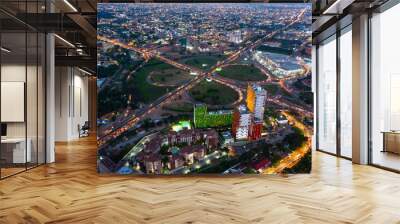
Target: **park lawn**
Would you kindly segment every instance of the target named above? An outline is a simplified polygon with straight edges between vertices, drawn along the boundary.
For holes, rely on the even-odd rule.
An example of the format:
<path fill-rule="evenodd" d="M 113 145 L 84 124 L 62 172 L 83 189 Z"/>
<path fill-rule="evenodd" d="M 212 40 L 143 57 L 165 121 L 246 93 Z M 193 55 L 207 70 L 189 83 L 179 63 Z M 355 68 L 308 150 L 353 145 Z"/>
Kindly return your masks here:
<path fill-rule="evenodd" d="M 233 89 L 227 86 L 218 83 L 213 81 L 209 82 L 205 80 L 203 80 L 198 84 L 190 90 L 190 94 L 196 101 L 208 104 L 209 105 L 227 105 L 232 103 L 236 101 L 239 97 L 238 93 Z"/>
<path fill-rule="evenodd" d="M 134 78 L 133 83 L 135 91 L 139 100 L 144 103 L 149 103 L 157 99 L 167 93 L 175 89 L 177 87 L 164 87 L 156 86 L 151 84 L 147 81 L 147 77 L 151 72 L 158 71 L 166 69 L 170 69 L 174 67 L 158 60 L 152 59 L 145 65 L 134 74 Z"/>
<path fill-rule="evenodd" d="M 209 69 L 216 64 L 217 64 L 217 62 L 222 60 L 226 57 L 223 55 L 196 55 L 198 56 L 194 56 L 186 58 L 181 59 L 180 62 L 188 65 L 194 67 L 204 70 L 208 70 Z M 206 64 L 208 65 L 204 67 L 201 65 Z"/>
<path fill-rule="evenodd" d="M 162 69 L 154 71 L 149 74 L 149 81 L 155 85 L 164 86 L 162 85 L 169 86 L 174 86 L 182 84 L 187 81 L 191 80 L 194 76 L 191 76 L 186 72 L 171 66 L 171 68 L 166 69 Z"/>
<path fill-rule="evenodd" d="M 251 65 L 230 65 L 223 68 L 222 69 L 219 73 L 222 76 L 227 78 L 236 80 L 241 81 L 259 81 L 267 79 L 267 76 L 266 76 L 257 68 Z"/>

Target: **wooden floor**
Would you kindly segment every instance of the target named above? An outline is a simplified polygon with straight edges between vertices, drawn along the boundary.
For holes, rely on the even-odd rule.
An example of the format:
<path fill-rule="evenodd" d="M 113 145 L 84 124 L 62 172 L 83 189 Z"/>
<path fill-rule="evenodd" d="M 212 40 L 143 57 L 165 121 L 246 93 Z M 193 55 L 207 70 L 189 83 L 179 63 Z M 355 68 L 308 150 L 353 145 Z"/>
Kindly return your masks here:
<path fill-rule="evenodd" d="M 377 224 L 400 223 L 400 175 L 372 167 L 353 165 L 348 161 L 321 153 L 313 153 L 313 171 L 311 175 L 295 175 L 287 177 L 275 176 L 197 177 L 165 177 L 157 178 L 114 176 L 99 176 L 96 172 L 96 150 L 95 139 L 91 138 L 78 142 L 57 145 L 57 163 L 40 167 L 7 179 L 0 181 L 0 223 L 121 223 L 215 223 L 219 224 L 232 223 L 372 223 Z"/>

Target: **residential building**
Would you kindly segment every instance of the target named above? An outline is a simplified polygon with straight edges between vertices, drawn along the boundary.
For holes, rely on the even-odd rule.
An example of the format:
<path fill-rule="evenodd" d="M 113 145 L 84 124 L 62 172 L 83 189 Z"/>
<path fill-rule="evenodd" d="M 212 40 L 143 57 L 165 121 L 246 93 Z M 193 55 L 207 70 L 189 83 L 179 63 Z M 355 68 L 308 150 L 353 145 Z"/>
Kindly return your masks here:
<path fill-rule="evenodd" d="M 207 147 L 208 147 L 212 148 L 217 146 L 219 142 L 218 135 L 218 133 L 213 129 L 206 130 L 196 129 L 185 129 L 183 130 L 178 132 L 172 131 L 169 132 L 167 136 L 169 146 L 170 145 L 180 144 L 184 143 L 190 145 L 203 140 Z"/>
<path fill-rule="evenodd" d="M 144 161 L 147 175 L 148 174 L 161 174 L 162 170 L 162 165 L 161 158 L 159 154 L 153 154 L 145 156 Z"/>
<path fill-rule="evenodd" d="M 248 108 L 250 112 L 254 113 L 254 116 L 256 119 L 263 120 L 266 101 L 267 99 L 267 91 L 263 88 L 260 86 L 255 84 L 251 85 L 249 84 L 247 88 L 247 95 L 246 99 L 247 107 Z"/>
<path fill-rule="evenodd" d="M 194 159 L 199 160 L 203 159 L 205 155 L 206 148 L 202 145 L 189 145 L 191 146 L 186 146 L 181 149 L 180 154 L 186 159 L 184 160 L 190 164 L 192 164 L 194 163 Z"/>
<path fill-rule="evenodd" d="M 229 144 L 234 143 L 234 138 L 232 136 L 231 132 L 227 131 L 223 132 L 221 134 L 222 139 L 221 137 L 222 146 L 223 144 L 224 146 Z"/>
<path fill-rule="evenodd" d="M 168 168 L 171 170 L 184 166 L 185 161 L 184 160 L 182 157 L 183 156 L 177 155 L 172 155 L 170 156 L 169 157 L 169 164 Z"/>
<path fill-rule="evenodd" d="M 233 116 L 232 129 L 232 133 L 236 140 L 243 140 L 248 138 L 249 134 L 250 127 L 252 119 L 252 113 L 250 113 L 247 109 L 245 105 L 239 105 L 234 111 Z"/>
<path fill-rule="evenodd" d="M 249 139 L 253 140 L 257 140 L 262 137 L 261 136 L 263 127 L 263 122 L 262 120 L 254 119 L 252 123 L 251 124 L 249 134 Z"/>

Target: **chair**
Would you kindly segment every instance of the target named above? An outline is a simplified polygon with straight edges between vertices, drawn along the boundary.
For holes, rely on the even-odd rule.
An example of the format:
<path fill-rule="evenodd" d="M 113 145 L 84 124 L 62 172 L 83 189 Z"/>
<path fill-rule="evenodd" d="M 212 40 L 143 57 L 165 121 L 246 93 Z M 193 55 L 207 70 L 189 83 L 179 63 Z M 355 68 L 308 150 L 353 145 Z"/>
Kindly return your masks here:
<path fill-rule="evenodd" d="M 89 135 L 89 130 L 90 128 L 89 121 L 85 121 L 85 122 L 82 126 L 82 128 L 78 123 L 78 126 L 79 138 L 84 137 L 90 136 Z"/>

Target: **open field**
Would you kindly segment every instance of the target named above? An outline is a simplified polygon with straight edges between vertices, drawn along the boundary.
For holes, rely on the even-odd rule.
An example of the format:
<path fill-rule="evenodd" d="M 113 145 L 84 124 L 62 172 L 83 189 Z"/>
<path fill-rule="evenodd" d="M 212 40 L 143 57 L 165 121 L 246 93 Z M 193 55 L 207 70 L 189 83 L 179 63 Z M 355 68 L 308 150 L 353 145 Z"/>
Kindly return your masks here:
<path fill-rule="evenodd" d="M 216 62 L 223 60 L 225 57 L 222 55 L 196 55 L 198 56 L 189 57 L 181 59 L 180 62 L 181 62 L 190 66 L 192 66 L 200 69 L 207 70 L 209 69 L 216 64 L 218 63 Z M 204 63 L 204 67 L 203 65 Z"/>
<path fill-rule="evenodd" d="M 171 87 L 183 84 L 183 83 L 192 79 L 193 77 L 188 74 L 188 73 L 178 69 L 171 66 L 171 68 L 162 69 L 150 72 L 147 79 L 150 84 L 158 86 L 171 86 Z"/>
<path fill-rule="evenodd" d="M 136 94 L 137 100 L 138 100 L 144 103 L 148 103 L 155 100 L 163 95 L 176 88 L 177 87 L 159 86 L 153 85 L 148 82 L 148 78 L 149 74 L 163 70 L 170 70 L 171 68 L 175 69 L 170 65 L 166 64 L 155 59 L 152 59 L 145 65 L 134 74 L 133 77 L 134 78 L 133 83 Z"/>
<path fill-rule="evenodd" d="M 239 97 L 237 92 L 229 87 L 215 82 L 209 82 L 204 80 L 200 82 L 200 83 L 190 90 L 190 94 L 196 101 L 208 104 L 209 105 L 225 105 L 230 104 L 236 101 Z"/>
<path fill-rule="evenodd" d="M 223 70 L 218 73 L 222 76 L 227 78 L 236 80 L 241 81 L 259 81 L 267 79 L 267 76 L 266 76 L 257 68 L 251 65 L 230 65 L 223 68 L 221 69 Z"/>

